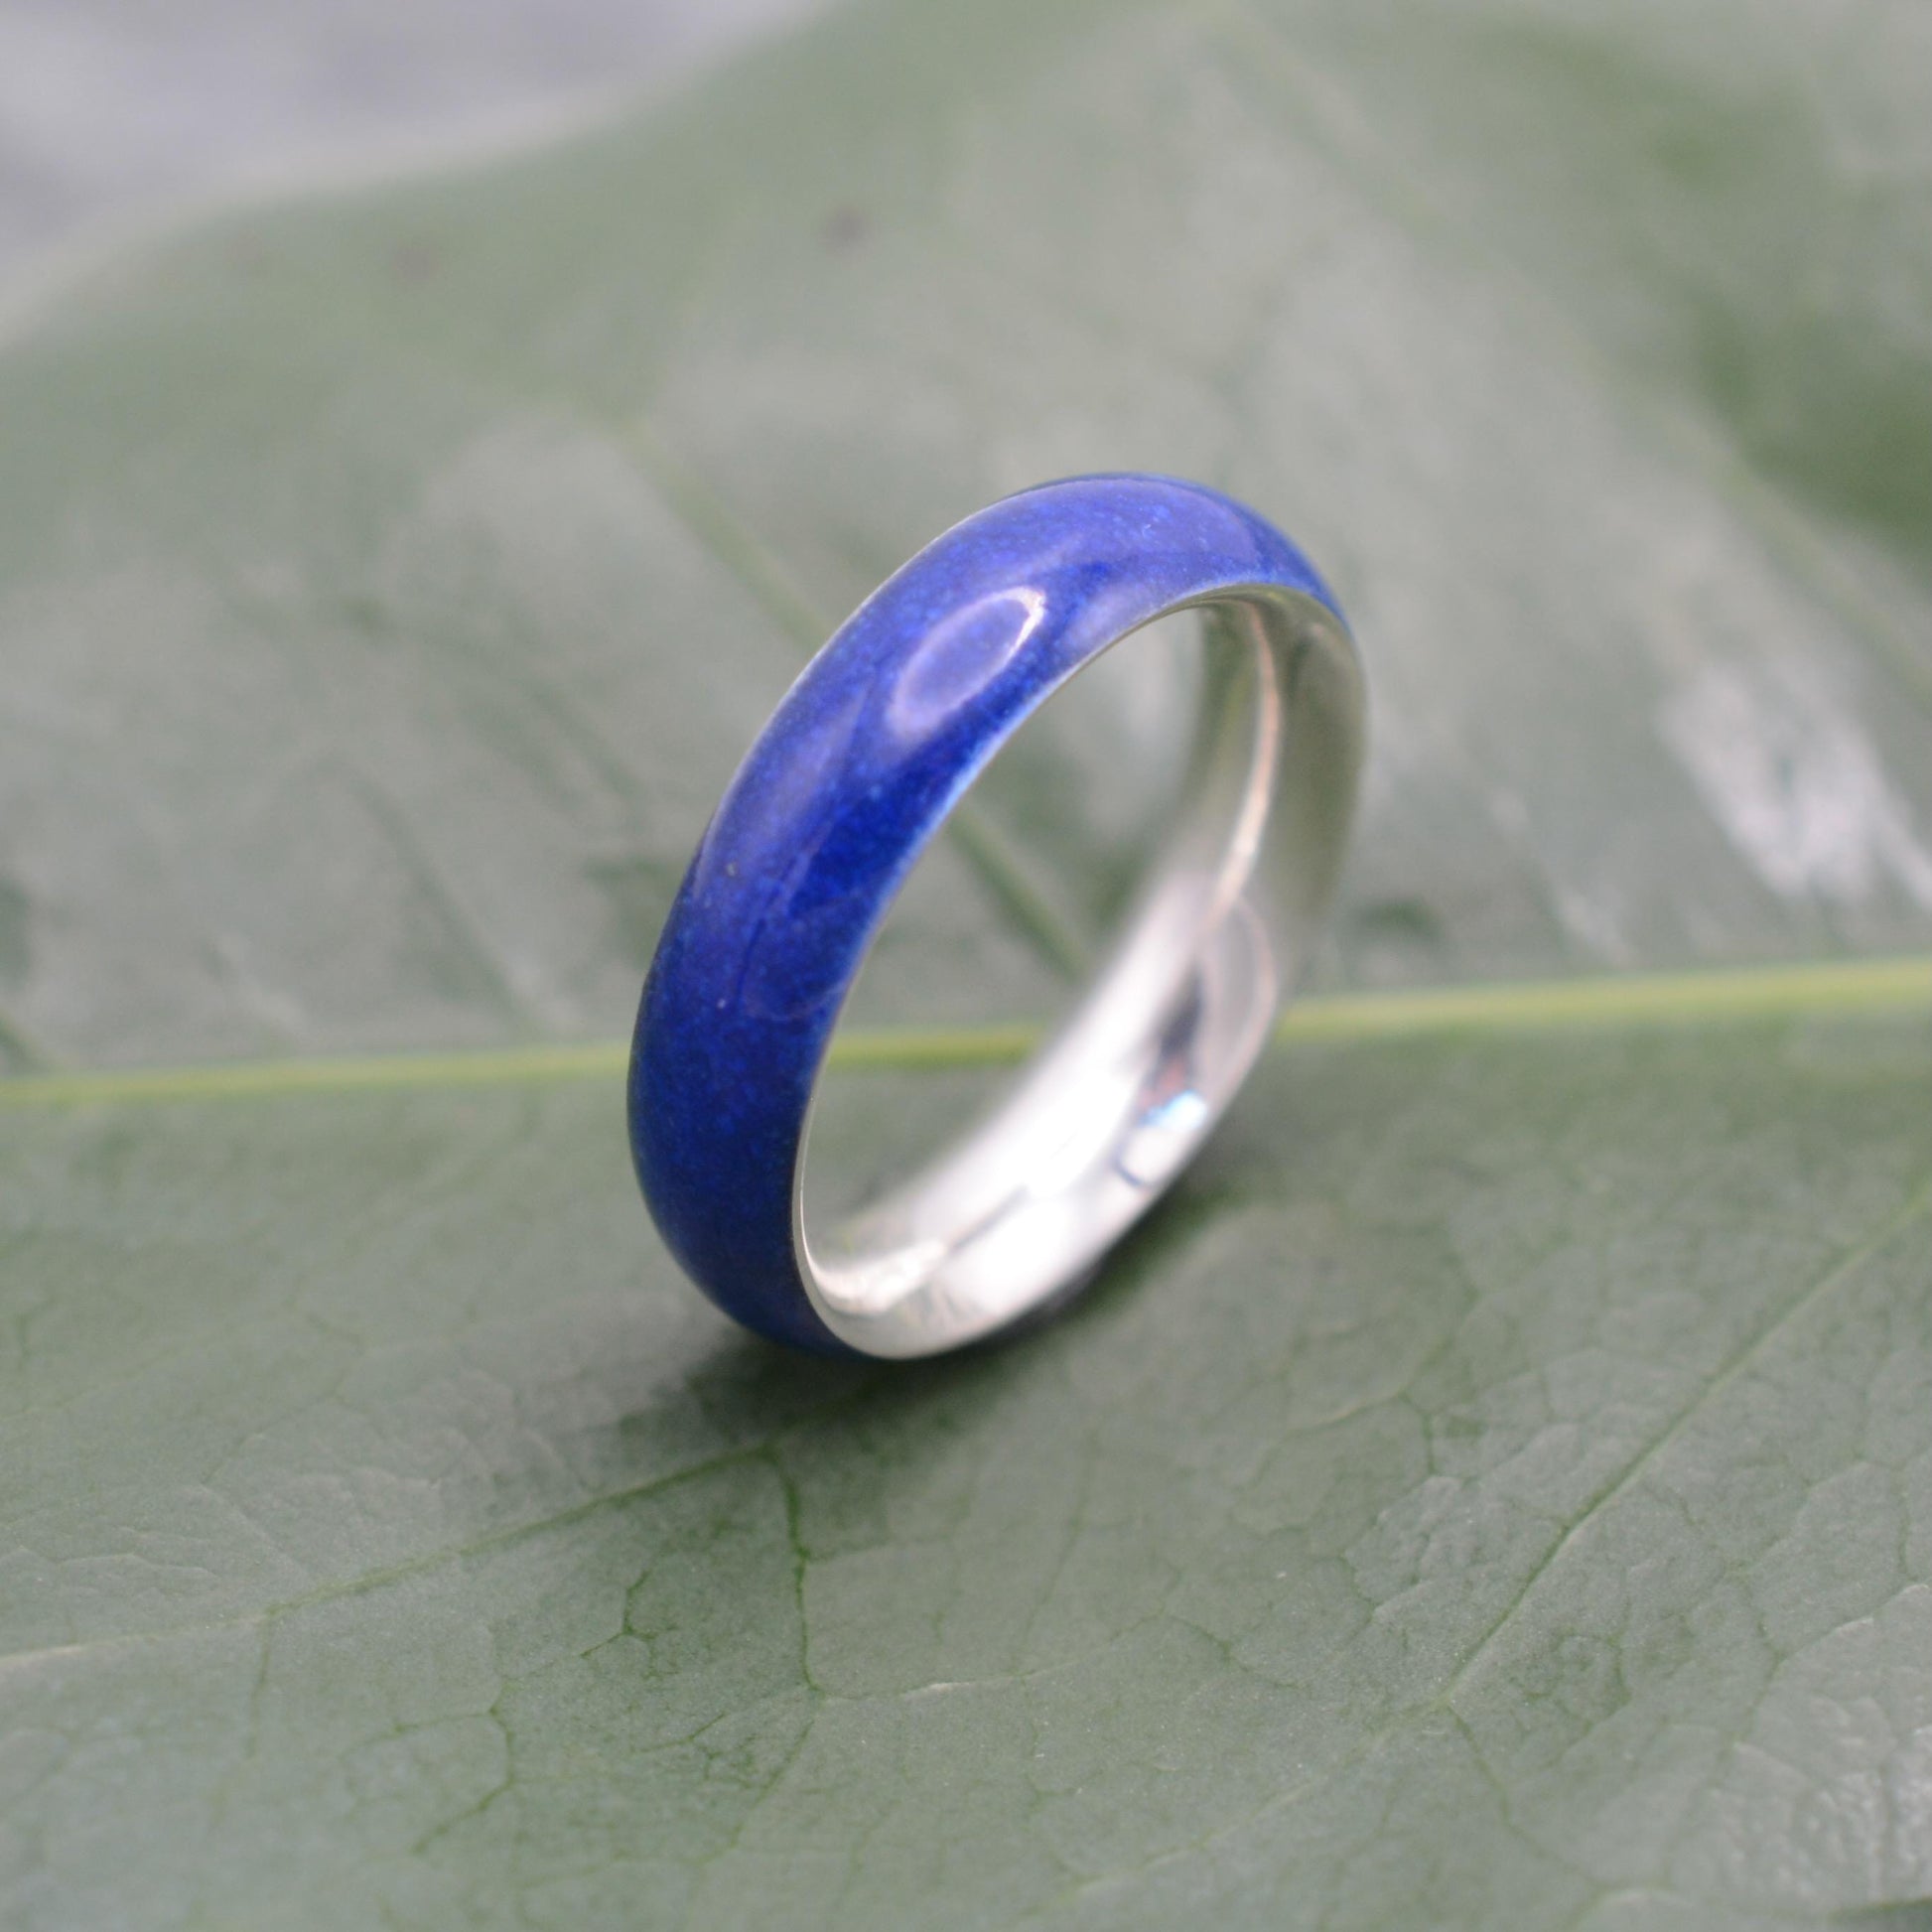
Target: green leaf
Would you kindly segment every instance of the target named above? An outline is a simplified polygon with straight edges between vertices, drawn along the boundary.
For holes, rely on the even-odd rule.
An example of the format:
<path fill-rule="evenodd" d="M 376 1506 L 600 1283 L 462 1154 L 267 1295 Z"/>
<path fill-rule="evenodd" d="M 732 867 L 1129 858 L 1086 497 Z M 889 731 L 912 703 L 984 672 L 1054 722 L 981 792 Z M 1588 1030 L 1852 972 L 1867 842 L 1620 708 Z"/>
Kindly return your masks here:
<path fill-rule="evenodd" d="M 725 1329 L 643 1241 L 610 1080 L 15 1107 L 0 1113 L 11 1290 L 4 1617 L 10 1886 L 23 1923 L 927 1923 L 1746 1924 L 1926 1891 L 1932 1531 L 1932 1024 L 1864 1020 L 1678 1033 L 1310 1045 L 1268 1063 L 1229 1131 L 1070 1319 L 1013 1346 L 909 1371 L 795 1360 Z M 966 1078 L 876 1070 L 869 1150 Z"/>
<path fill-rule="evenodd" d="M 1931 43 L 1919 12 L 1464 1 L 1177 7 L 898 3 L 840 16 L 661 110 L 465 174 L 212 216 L 46 301 L 0 357 L 0 1054 L 28 1073 L 0 1087 L 0 1916 L 23 1925 L 1668 1926 L 1918 1924 L 1932 1868 L 1932 967 L 1872 963 L 1932 945 Z M 1060 1324 L 963 1360 L 889 1370 L 782 1358 L 714 1317 L 653 1243 L 625 1164 L 614 1047 L 681 862 L 741 750 L 828 623 L 950 517 L 1040 476 L 1114 466 L 1199 475 L 1276 514 L 1333 574 L 1365 646 L 1377 705 L 1368 811 L 1315 1002 L 1187 1180 Z M 1185 658 L 1143 648 L 1038 722 L 920 877 L 868 981 L 872 1016 L 940 1031 L 863 1036 L 830 1129 L 859 1173 L 970 1104 L 1094 943 L 1159 804 Z M 1520 987 L 1521 976 L 1698 965 L 1720 975 Z"/>

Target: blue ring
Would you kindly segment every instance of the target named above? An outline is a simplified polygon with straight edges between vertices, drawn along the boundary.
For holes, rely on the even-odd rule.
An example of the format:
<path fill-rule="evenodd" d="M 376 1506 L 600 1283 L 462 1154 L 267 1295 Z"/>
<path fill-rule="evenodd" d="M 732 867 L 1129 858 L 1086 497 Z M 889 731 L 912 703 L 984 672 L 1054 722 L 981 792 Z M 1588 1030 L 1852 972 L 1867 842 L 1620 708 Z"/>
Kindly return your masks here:
<path fill-rule="evenodd" d="M 1111 475 L 1052 483 L 998 501 L 942 534 L 892 576 L 837 631 L 792 686 L 737 772 L 699 846 L 671 909 L 642 992 L 628 1082 L 629 1135 L 638 1179 L 662 1237 L 690 1276 L 726 1313 L 765 1336 L 819 1353 L 853 1355 L 813 1310 L 793 1249 L 793 1186 L 811 1095 L 844 1000 L 890 903 L 949 810 L 1023 721 L 1084 664 L 1124 634 L 1174 607 L 1261 584 L 1311 595 L 1341 618 L 1337 603 L 1299 548 L 1246 506 L 1201 485 L 1152 476 Z"/>

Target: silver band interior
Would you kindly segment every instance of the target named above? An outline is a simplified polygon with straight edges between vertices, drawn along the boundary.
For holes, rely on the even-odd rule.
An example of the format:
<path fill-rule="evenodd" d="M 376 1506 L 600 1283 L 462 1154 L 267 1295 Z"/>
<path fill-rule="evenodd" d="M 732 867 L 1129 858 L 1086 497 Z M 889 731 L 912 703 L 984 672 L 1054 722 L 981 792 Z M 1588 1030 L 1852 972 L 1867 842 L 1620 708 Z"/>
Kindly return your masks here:
<path fill-rule="evenodd" d="M 1363 739 L 1363 688 L 1354 649 L 1336 617 L 1314 599 L 1263 585 L 1201 605 L 1206 670 L 1193 755 L 1175 822 L 1145 874 L 1112 947 L 1080 1002 L 985 1116 L 917 1172 L 855 1213 L 808 1236 L 802 1207 L 810 1122 L 793 1186 L 793 1244 L 815 1311 L 841 1340 L 874 1357 L 908 1358 L 941 1352 L 1007 1327 L 1078 1282 L 1173 1179 L 1217 1122 L 1261 1051 L 1333 890 L 1351 813 Z"/>

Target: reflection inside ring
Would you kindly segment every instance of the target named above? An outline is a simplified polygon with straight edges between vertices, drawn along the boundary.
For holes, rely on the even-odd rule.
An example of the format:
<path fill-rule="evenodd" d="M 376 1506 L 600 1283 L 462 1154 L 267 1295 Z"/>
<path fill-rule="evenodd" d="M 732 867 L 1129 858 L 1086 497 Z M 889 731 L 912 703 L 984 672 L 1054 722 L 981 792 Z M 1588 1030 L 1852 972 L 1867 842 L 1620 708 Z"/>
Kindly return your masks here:
<path fill-rule="evenodd" d="M 1173 1177 L 1217 1120 L 1264 1044 L 1294 967 L 1282 935 L 1304 929 L 1295 902 L 1321 885 L 1295 877 L 1328 773 L 1298 773 L 1291 691 L 1302 657 L 1296 626 L 1322 619 L 1249 601 L 1216 605 L 1200 613 L 1198 720 L 1178 805 L 1096 972 L 1057 1031 L 964 1133 L 846 1213 L 828 1206 L 814 1170 L 817 1103 L 803 1156 L 807 1184 L 794 1189 L 794 1238 L 817 1311 L 835 1332 L 873 1355 L 918 1355 L 1002 1327 L 1096 1259 Z M 1006 609 L 972 632 L 1025 628 L 1026 613 Z M 1121 641 L 1101 661 L 1142 648 L 1140 636 Z"/>

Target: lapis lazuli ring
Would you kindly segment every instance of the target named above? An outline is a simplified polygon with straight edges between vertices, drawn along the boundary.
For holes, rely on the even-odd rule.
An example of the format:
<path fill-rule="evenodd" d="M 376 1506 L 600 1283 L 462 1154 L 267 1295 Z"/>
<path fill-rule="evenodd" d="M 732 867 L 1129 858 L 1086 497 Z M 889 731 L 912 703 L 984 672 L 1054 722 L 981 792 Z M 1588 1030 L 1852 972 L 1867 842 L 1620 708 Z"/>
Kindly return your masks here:
<path fill-rule="evenodd" d="M 1364 693 L 1356 656 L 1336 602 L 1300 550 L 1250 509 L 1209 488 L 1158 477 L 1121 475 L 1055 482 L 996 502 L 940 536 L 896 573 L 835 633 L 786 695 L 728 788 L 677 894 L 643 990 L 629 1077 L 629 1127 L 637 1173 L 661 1233 L 684 1268 L 725 1311 L 763 1335 L 820 1352 L 914 1358 L 989 1336 L 1066 1295 L 1176 1176 L 1222 1114 L 1260 1051 L 1332 893 L 1351 813 L 1363 745 Z M 1158 618 L 1198 609 L 1205 662 L 1195 743 L 1180 803 L 1102 963 L 1068 1016 L 987 1115 L 932 1160 L 841 1223 L 806 1229 L 803 1179 L 812 1099 L 843 1005 L 896 894 L 953 806 L 1026 719 L 1099 654 Z"/>

